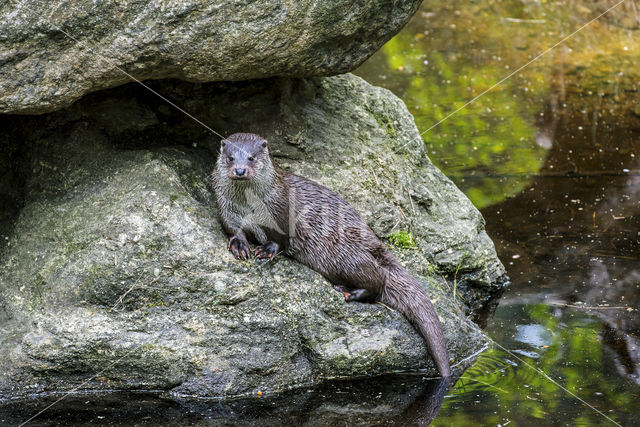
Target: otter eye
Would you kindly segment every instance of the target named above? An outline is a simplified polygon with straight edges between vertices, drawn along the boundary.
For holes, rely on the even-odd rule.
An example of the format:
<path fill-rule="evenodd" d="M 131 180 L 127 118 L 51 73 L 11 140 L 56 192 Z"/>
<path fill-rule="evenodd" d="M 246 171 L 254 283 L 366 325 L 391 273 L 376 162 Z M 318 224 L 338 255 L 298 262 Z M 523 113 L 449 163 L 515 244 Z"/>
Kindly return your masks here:
<path fill-rule="evenodd" d="M 228 159 L 231 163 L 232 162 L 234 161 L 234 158 L 231 156 L 229 156 Z"/>
<path fill-rule="evenodd" d="M 247 158 L 249 159 L 248 160 L 252 162 L 256 159 L 255 158 L 251 156 Z"/>

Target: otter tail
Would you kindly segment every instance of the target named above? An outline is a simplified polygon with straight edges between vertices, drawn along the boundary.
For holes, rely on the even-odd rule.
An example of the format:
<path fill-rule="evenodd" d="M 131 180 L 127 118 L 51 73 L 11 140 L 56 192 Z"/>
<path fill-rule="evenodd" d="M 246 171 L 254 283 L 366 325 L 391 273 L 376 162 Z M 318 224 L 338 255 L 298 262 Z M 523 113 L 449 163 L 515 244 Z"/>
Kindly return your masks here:
<path fill-rule="evenodd" d="M 449 356 L 444 337 L 441 324 L 434 308 L 425 290 L 411 274 L 399 265 L 388 267 L 388 273 L 380 301 L 387 304 L 401 312 L 417 330 L 423 338 L 441 376 L 446 377 L 451 377 L 449 361 Z"/>

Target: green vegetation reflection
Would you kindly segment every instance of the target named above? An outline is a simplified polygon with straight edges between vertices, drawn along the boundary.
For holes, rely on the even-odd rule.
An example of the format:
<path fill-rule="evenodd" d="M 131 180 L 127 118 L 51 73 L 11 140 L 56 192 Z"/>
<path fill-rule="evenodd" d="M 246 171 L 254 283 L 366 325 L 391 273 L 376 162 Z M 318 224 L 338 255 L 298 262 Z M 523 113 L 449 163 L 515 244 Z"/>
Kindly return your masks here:
<path fill-rule="evenodd" d="M 551 106 L 562 108 L 562 98 L 570 91 L 583 93 L 586 106 L 593 107 L 595 96 L 606 96 L 610 90 L 625 91 L 619 84 L 621 79 L 633 80 L 629 75 L 635 73 L 632 65 L 640 50 L 639 41 L 629 36 L 630 28 L 619 25 L 637 25 L 623 5 L 555 49 L 505 81 L 431 130 L 427 130 L 472 99 L 481 94 L 604 10 L 606 2 L 576 2 L 575 7 L 568 8 L 563 2 L 523 2 L 519 0 L 491 0 L 479 2 L 435 0 L 424 4 L 411 22 L 356 72 L 371 83 L 389 88 L 404 100 L 417 122 L 432 160 L 481 208 L 498 202 L 521 191 L 542 166 L 552 142 L 536 129 L 543 127 L 545 109 Z"/>
<path fill-rule="evenodd" d="M 618 408 L 605 414 L 623 425 L 635 419 L 635 405 L 640 395 L 638 384 L 622 384 L 617 377 L 613 361 L 604 347 L 600 336 L 604 327 L 600 320 L 584 312 L 539 304 L 502 306 L 495 315 L 505 322 L 490 328 L 497 342 L 503 342 L 518 358 L 496 347 L 484 352 L 475 364 L 466 371 L 451 393 L 452 397 L 445 400 L 441 410 L 433 425 L 505 425 L 508 421 L 519 425 L 526 425 L 537 420 L 552 424 L 559 421 L 564 425 L 607 425 L 605 418 L 570 395 L 543 375 L 522 363 L 519 358 L 547 374 L 567 389 L 596 408 Z M 461 410 L 475 405 L 476 411 Z"/>
<path fill-rule="evenodd" d="M 538 106 L 520 102 L 513 92 L 518 90 L 516 81 L 506 82 L 504 87 L 479 99 L 440 124 L 437 129 L 427 132 L 423 136 L 431 157 L 447 175 L 452 176 L 477 206 L 482 207 L 499 202 L 506 196 L 519 193 L 527 182 L 517 179 L 521 173 L 532 174 L 538 171 L 545 157 L 545 149 L 535 143 L 535 128 L 531 122 Z M 474 66 L 463 56 L 449 56 L 437 51 L 425 53 L 419 48 L 424 44 L 415 43 L 413 38 L 403 34 L 391 41 L 384 48 L 390 68 L 396 70 L 408 65 L 415 69 L 426 62 L 421 71 L 411 77 L 403 99 L 410 105 L 420 129 L 425 130 L 462 106 L 466 101 L 481 93 L 500 79 L 502 70 L 492 64 Z M 508 182 L 505 187 L 496 188 L 496 181 L 475 179 L 465 183 L 465 176 L 481 173 L 510 177 L 515 175 L 517 180 Z"/>

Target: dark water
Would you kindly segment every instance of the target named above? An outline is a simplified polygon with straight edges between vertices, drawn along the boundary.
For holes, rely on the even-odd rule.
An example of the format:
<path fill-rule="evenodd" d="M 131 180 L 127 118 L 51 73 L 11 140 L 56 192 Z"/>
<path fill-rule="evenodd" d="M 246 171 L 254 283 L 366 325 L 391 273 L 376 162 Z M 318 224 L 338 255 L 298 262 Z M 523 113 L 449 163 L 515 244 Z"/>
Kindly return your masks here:
<path fill-rule="evenodd" d="M 451 0 L 426 2 L 408 26 L 356 72 L 373 84 L 388 88 L 403 99 L 414 116 L 434 162 L 463 189 L 485 216 L 488 231 L 513 281 L 486 330 L 496 344 L 481 355 L 450 390 L 415 375 L 329 385 L 254 402 L 178 402 L 152 395 L 79 396 L 57 404 L 33 421 L 35 425 L 63 424 L 140 425 L 248 424 L 253 425 L 368 425 L 372 424 L 495 425 L 637 425 L 640 418 L 640 76 L 640 20 L 633 1 L 626 2 L 432 129 L 433 125 L 617 2 L 601 1 L 544 2 Z M 56 400 L 53 396 L 50 401 L 34 400 L 1 415 L 0 424 L 18 424 Z"/>
<path fill-rule="evenodd" d="M 134 426 L 181 425 L 267 425 L 271 426 L 292 425 L 375 425 L 386 424 L 407 425 L 424 425 L 435 417 L 448 389 L 447 385 L 441 381 L 427 381 L 419 376 L 394 376 L 350 382 L 335 382 L 307 390 L 297 390 L 266 398 L 223 402 L 213 399 L 177 400 L 150 393 L 116 393 L 99 395 L 91 394 L 69 397 L 58 403 L 59 395 L 44 400 L 40 398 L 10 407 L 0 414 L 0 425 L 19 425 L 35 414 L 44 411 L 27 424 L 35 426 L 67 425 Z"/>
<path fill-rule="evenodd" d="M 431 126 L 617 2 L 560 2 L 487 1 L 483 2 L 426 2 L 408 27 L 357 72 L 371 83 L 389 88 L 403 99 L 415 116 L 433 160 L 482 210 L 489 232 L 512 281 L 486 331 L 497 344 L 485 352 L 446 397 L 433 425 L 529 425 L 535 423 L 566 425 L 594 425 L 609 424 L 638 425 L 640 417 L 640 183 L 640 19 L 632 4 L 622 5 L 429 131 Z"/>

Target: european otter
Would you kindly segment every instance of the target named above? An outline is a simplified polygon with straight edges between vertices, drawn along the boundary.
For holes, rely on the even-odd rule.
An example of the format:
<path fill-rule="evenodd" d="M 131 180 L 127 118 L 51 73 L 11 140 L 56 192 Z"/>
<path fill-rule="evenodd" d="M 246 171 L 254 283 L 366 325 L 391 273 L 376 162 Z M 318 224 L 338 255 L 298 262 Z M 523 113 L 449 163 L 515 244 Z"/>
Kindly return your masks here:
<path fill-rule="evenodd" d="M 258 135 L 238 132 L 221 141 L 221 150 L 211 177 L 222 225 L 230 237 L 227 247 L 237 259 L 248 259 L 252 253 L 248 241 L 248 237 L 260 244 L 252 251 L 258 259 L 269 259 L 281 252 L 319 272 L 344 294 L 346 301 L 379 301 L 402 312 L 423 337 L 441 375 L 448 378 L 451 374 L 448 354 L 440 322 L 426 292 L 361 219 L 353 207 L 336 193 L 321 185 L 303 177 L 285 172 L 275 165 L 267 141 Z"/>

